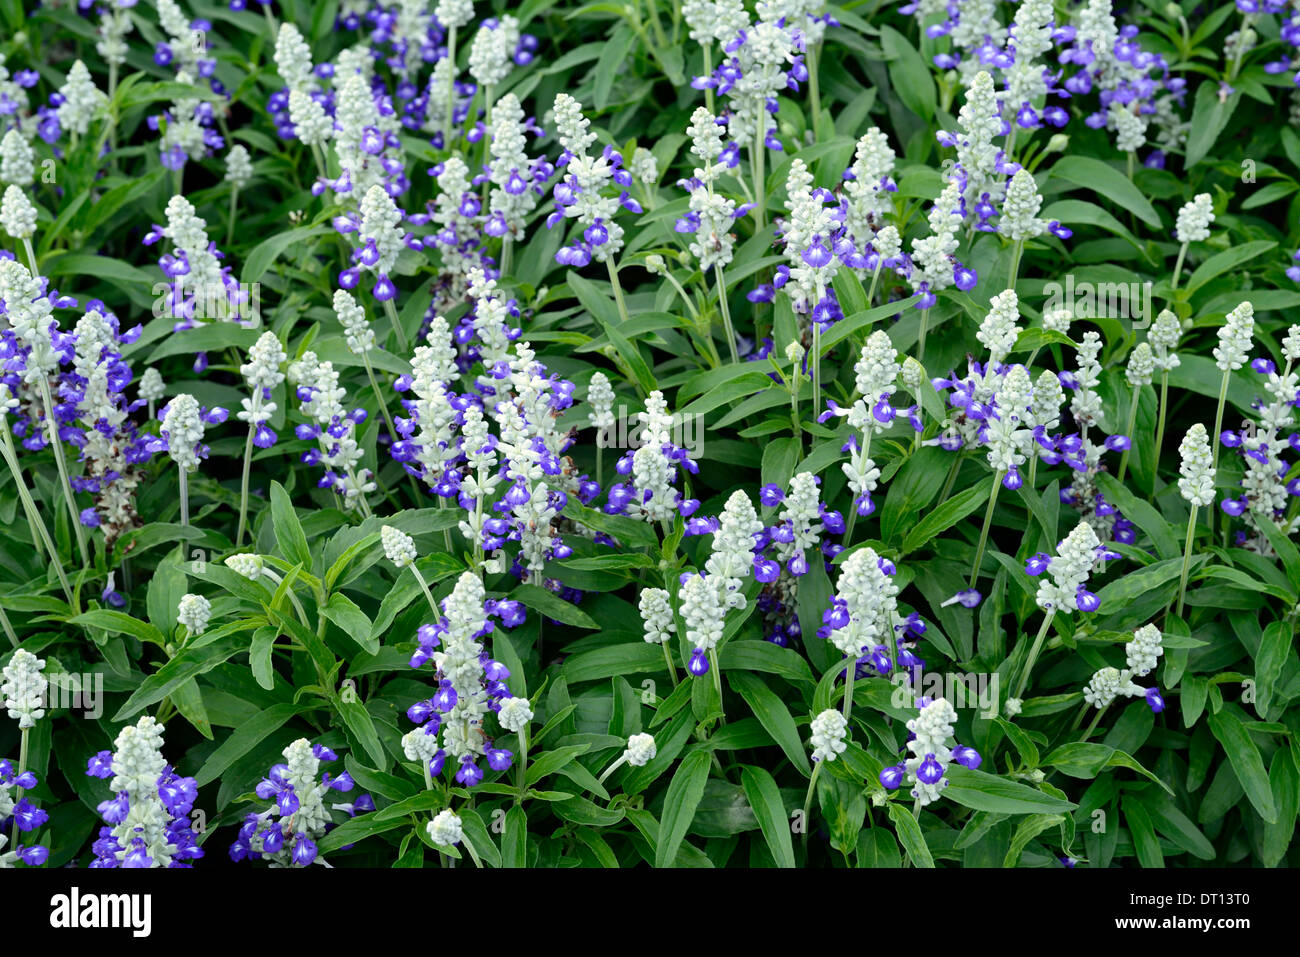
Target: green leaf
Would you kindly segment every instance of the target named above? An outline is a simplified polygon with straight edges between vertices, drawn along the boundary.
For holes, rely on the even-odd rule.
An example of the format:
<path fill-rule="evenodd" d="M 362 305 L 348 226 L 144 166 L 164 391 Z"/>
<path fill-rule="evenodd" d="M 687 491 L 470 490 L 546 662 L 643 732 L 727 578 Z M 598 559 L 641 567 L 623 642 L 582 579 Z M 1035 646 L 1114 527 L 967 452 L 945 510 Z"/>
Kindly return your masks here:
<path fill-rule="evenodd" d="M 183 683 L 218 666 L 237 653 L 244 650 L 245 642 L 241 637 L 233 636 L 201 648 L 184 650 L 153 674 L 147 677 L 114 716 L 112 721 L 124 721 L 145 708 L 166 698 Z"/>
<path fill-rule="evenodd" d="M 778 867 L 789 868 L 796 867 L 789 820 L 777 784 L 768 771 L 758 767 L 744 766 L 741 771 L 742 787 L 758 822 L 765 841 Z"/>
<path fill-rule="evenodd" d="M 591 617 L 574 605 L 564 600 L 548 590 L 532 584 L 521 584 L 514 589 L 509 598 L 518 601 L 549 618 L 572 626 L 594 630 L 600 627 Z"/>
<path fill-rule="evenodd" d="M 1123 767 L 1136 771 L 1160 786 L 1172 796 L 1173 792 L 1167 785 L 1129 754 L 1100 743 L 1092 742 L 1069 742 L 1053 750 L 1041 764 L 1045 767 L 1054 767 L 1068 776 L 1085 780 L 1091 780 L 1108 768 Z"/>
<path fill-rule="evenodd" d="M 1273 824 L 1278 820 L 1277 808 L 1273 800 L 1271 786 L 1259 751 L 1240 719 L 1226 709 L 1208 717 L 1210 729 L 1223 747 L 1239 782 L 1255 810 L 1266 823 Z"/>
<path fill-rule="evenodd" d="M 1238 268 L 1246 262 L 1275 248 L 1278 244 L 1273 241 L 1261 240 L 1239 244 L 1212 256 L 1200 265 L 1188 278 L 1185 290 L 1189 296 L 1216 277 L 1230 271 Z"/>
<path fill-rule="evenodd" d="M 364 749 L 373 767 L 378 770 L 386 770 L 390 763 L 377 734 L 372 717 L 362 703 L 353 697 L 338 699 L 337 710 L 351 734 Z"/>
<path fill-rule="evenodd" d="M 921 828 L 909 808 L 899 802 L 891 802 L 888 807 L 889 817 L 894 823 L 897 836 L 913 865 L 919 868 L 934 868 L 935 864 Z"/>
<path fill-rule="evenodd" d="M 908 110 L 927 121 L 934 116 L 937 105 L 937 91 L 928 65 L 910 41 L 902 34 L 892 27 L 886 25 L 880 27 L 880 38 L 886 61 L 889 65 L 890 78 L 899 97 Z"/>
<path fill-rule="evenodd" d="M 1291 652 L 1294 636 L 1294 627 L 1289 621 L 1273 621 L 1266 627 L 1255 659 L 1256 671 L 1256 711 L 1261 718 L 1267 719 L 1284 665 Z"/>
<path fill-rule="evenodd" d="M 515 804 L 506 813 L 502 835 L 501 866 L 507 868 L 527 868 L 527 817 L 522 807 Z M 579 831 L 579 835 L 585 832 Z"/>
<path fill-rule="evenodd" d="M 311 248 L 315 245 L 307 241 L 333 231 L 329 225 L 318 225 L 298 228 L 275 234 L 258 244 L 245 258 L 243 270 L 240 278 L 243 283 L 257 283 L 279 256 L 292 247 Z"/>
<path fill-rule="evenodd" d="M 268 736 L 297 714 L 311 710 L 312 706 L 288 703 L 279 703 L 259 712 L 248 721 L 238 726 L 231 734 L 206 760 L 196 776 L 197 786 L 202 787 L 216 780 L 237 761 L 249 752 Z"/>
<path fill-rule="evenodd" d="M 142 621 L 122 612 L 106 609 L 96 609 L 84 613 L 68 620 L 68 624 L 85 626 L 103 629 L 113 634 L 127 634 L 144 641 L 163 646 L 166 642 L 161 632 L 154 625 Z"/>
<path fill-rule="evenodd" d="M 1188 170 L 1200 163 L 1214 146 L 1240 100 L 1241 94 L 1233 92 L 1225 101 L 1220 99 L 1218 86 L 1210 81 L 1198 84 L 1187 142 L 1184 167 Z"/>
<path fill-rule="evenodd" d="M 354 602 L 341 592 L 331 594 L 327 603 L 320 611 L 326 618 L 333 622 L 362 649 L 371 654 L 378 654 L 380 646 L 378 641 L 372 636 L 372 622 Z"/>
<path fill-rule="evenodd" d="M 1051 168 L 1051 176 L 1088 189 L 1112 201 L 1119 209 L 1128 211 L 1153 228 L 1160 229 L 1162 224 L 1159 215 L 1141 190 L 1121 172 L 1101 160 L 1081 155 L 1067 155 L 1058 160 Z"/>
<path fill-rule="evenodd" d="M 987 476 L 974 486 L 950 498 L 919 521 L 906 536 L 901 550 L 903 554 L 908 554 L 926 544 L 942 532 L 955 525 L 987 503 L 996 476 Z"/>
<path fill-rule="evenodd" d="M 306 537 L 293 505 L 287 493 L 279 482 L 272 480 L 270 487 L 270 496 L 272 511 L 272 521 L 278 545 L 285 558 L 291 562 L 301 564 L 304 569 L 312 569 L 312 557 Z"/>
<path fill-rule="evenodd" d="M 1020 783 L 976 770 L 950 765 L 945 773 L 950 783 L 944 791 L 945 797 L 971 809 L 1003 814 L 1025 814 L 1065 812 L 1074 809 L 1076 805 Z"/>
<path fill-rule="evenodd" d="M 659 838 L 655 850 L 655 866 L 660 868 L 670 866 L 676 859 L 678 850 L 683 841 L 703 795 L 710 768 L 710 757 L 707 751 L 699 750 L 690 753 L 682 760 L 668 787 L 661 819 Z"/>
<path fill-rule="evenodd" d="M 746 702 L 763 727 L 795 766 L 807 777 L 811 774 L 809 760 L 795 722 L 786 706 L 778 695 L 762 680 L 745 672 L 736 672 L 725 675 L 729 684 Z"/>
<path fill-rule="evenodd" d="M 1058 814 L 1050 815 L 1038 814 L 1024 818 L 1018 825 L 1002 864 L 1003 868 L 1011 868 L 1017 865 L 1025 847 L 1038 835 L 1064 822 L 1065 816 Z"/>

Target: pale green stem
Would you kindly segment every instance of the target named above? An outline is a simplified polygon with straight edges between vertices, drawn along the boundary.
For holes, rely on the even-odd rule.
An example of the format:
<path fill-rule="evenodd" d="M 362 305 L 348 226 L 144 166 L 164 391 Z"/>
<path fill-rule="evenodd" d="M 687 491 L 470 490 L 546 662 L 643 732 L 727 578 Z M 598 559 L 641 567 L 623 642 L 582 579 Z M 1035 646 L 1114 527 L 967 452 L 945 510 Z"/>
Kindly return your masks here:
<path fill-rule="evenodd" d="M 620 316 L 621 321 L 626 325 L 630 320 L 614 259 L 612 255 L 605 260 L 612 288 Z"/>
<path fill-rule="evenodd" d="M 856 656 L 852 655 L 847 659 L 846 677 L 844 693 L 844 714 L 846 726 L 851 716 L 857 660 Z"/>
<path fill-rule="evenodd" d="M 446 127 L 443 145 L 445 149 L 451 150 L 454 128 L 454 110 L 455 90 L 457 26 L 451 26 L 448 33 L 447 54 L 451 67 L 449 71 L 449 79 L 446 90 L 446 106 L 445 121 Z"/>
<path fill-rule="evenodd" d="M 1117 481 L 1123 483 L 1134 439 L 1134 431 L 1141 387 L 1138 385 L 1133 388 L 1132 400 L 1127 421 L 1127 426 L 1125 435 L 1129 442 L 1129 447 L 1124 450 L 1117 475 Z"/>
<path fill-rule="evenodd" d="M 1014 290 L 1016 285 L 1019 267 L 1023 252 L 1024 240 L 1019 240 L 1015 242 L 1007 289 Z"/>
<path fill-rule="evenodd" d="M 18 778 L 22 776 L 26 769 L 29 755 L 29 728 L 22 728 L 20 732 L 20 747 L 17 774 Z M 21 801 L 24 791 L 20 786 L 16 791 L 15 802 Z"/>
<path fill-rule="evenodd" d="M 704 76 L 708 77 L 712 74 L 711 57 L 711 43 L 707 41 L 702 44 L 703 54 Z M 713 91 L 711 87 L 706 87 L 705 91 L 706 107 L 711 114 L 713 112 L 714 100 Z"/>
<path fill-rule="evenodd" d="M 413 563 L 410 567 L 428 602 L 435 615 L 441 615 L 442 613 L 433 597 L 429 588 L 418 569 Z"/>
<path fill-rule="evenodd" d="M 751 152 L 751 171 L 754 182 L 755 210 L 757 217 L 757 230 L 761 233 L 766 227 L 766 197 L 764 177 L 765 153 L 765 131 L 761 128 L 766 122 L 766 114 L 760 117 L 759 124 L 760 128 L 755 135 L 755 142 Z"/>
<path fill-rule="evenodd" d="M 4 433 L 4 445 L 0 447 L 0 451 L 13 474 L 13 480 L 18 490 L 18 501 L 22 501 L 22 510 L 31 528 L 31 536 L 38 546 L 35 550 L 39 552 L 42 545 L 50 561 L 55 567 L 55 571 L 70 606 L 77 611 L 77 604 L 74 600 L 72 585 L 69 584 L 59 552 L 47 529 L 29 489 L 22 479 L 22 472 L 18 464 L 18 455 L 13 446 L 13 436 L 10 436 L 8 424 L 0 423 L 0 433 Z"/>
<path fill-rule="evenodd" d="M 801 840 L 806 849 L 808 834 L 811 828 L 809 815 L 812 799 L 818 778 L 824 762 L 818 761 L 814 765 L 809 784 L 803 804 L 802 824 L 803 828 Z"/>
<path fill-rule="evenodd" d="M 528 762 L 529 740 L 529 730 L 527 724 L 518 731 L 519 747 L 519 759 L 517 763 L 517 787 L 519 794 L 517 801 L 522 802 L 526 792 L 526 775 Z"/>
<path fill-rule="evenodd" d="M 661 642 L 664 653 L 665 660 L 672 682 L 674 688 L 678 687 L 679 681 L 674 662 L 673 663 L 670 646 L 671 639 Z"/>
<path fill-rule="evenodd" d="M 65 499 L 83 566 L 89 567 L 89 554 L 84 531 L 75 503 L 75 499 L 69 478 L 61 440 L 58 434 L 54 411 L 54 406 L 48 380 L 45 375 L 39 375 L 38 380 L 43 401 L 50 444 L 53 451 Z"/>
<path fill-rule="evenodd" d="M 1188 248 L 1188 242 L 1183 242 L 1180 247 L 1175 266 L 1171 287 L 1171 291 L 1177 289 L 1178 284 Z"/>
<path fill-rule="evenodd" d="M 250 470 L 254 435 L 257 427 L 250 424 L 244 453 L 242 470 L 239 515 L 236 538 L 234 542 L 235 549 L 239 549 L 246 527 Z"/>
<path fill-rule="evenodd" d="M 814 142 L 820 142 L 822 121 L 820 100 L 819 81 L 819 47 L 815 45 L 807 50 L 809 81 L 809 96 L 812 113 L 812 118 L 814 137 Z"/>
<path fill-rule="evenodd" d="M 186 469 L 182 466 L 178 466 L 179 480 L 180 516 L 182 526 L 189 526 L 189 520 L 188 483 Z"/>
<path fill-rule="evenodd" d="M 928 324 L 929 308 L 924 308 L 922 312 L 919 331 L 917 356 L 919 360 L 923 359 L 924 355 Z"/>
<path fill-rule="evenodd" d="M 969 587 L 973 588 L 978 579 L 993 514 L 1000 487 L 1005 471 L 997 470 L 995 477 L 995 481 L 991 489 L 981 532 L 970 577 Z"/>
<path fill-rule="evenodd" d="M 730 313 L 725 280 L 722 266 L 715 263 L 715 270 L 720 309 L 730 351 L 731 358 L 733 363 L 739 362 L 736 338 Z"/>
<path fill-rule="evenodd" d="M 1168 391 L 1168 370 L 1163 370 L 1162 374 L 1158 413 L 1157 418 L 1158 422 L 1155 446 L 1155 462 L 1157 467 L 1152 474 L 1152 480 L 1151 495 L 1154 496 L 1155 492 L 1156 475 L 1161 453 L 1166 418 Z"/>
<path fill-rule="evenodd" d="M 874 299 L 874 295 L 877 287 L 878 281 L 882 266 L 880 257 L 878 257 L 877 264 L 872 274 L 872 278 L 867 297 L 867 307 L 871 309 Z"/>
<path fill-rule="evenodd" d="M 716 647 L 709 649 L 708 656 L 710 661 L 714 684 L 719 700 L 719 709 L 720 713 L 719 724 L 725 724 L 725 708 L 723 707 L 722 688 L 720 672 Z"/>
<path fill-rule="evenodd" d="M 1217 479 L 1218 473 L 1217 468 L 1220 446 L 1220 437 L 1224 407 L 1229 384 L 1230 370 L 1224 370 L 1218 399 L 1214 429 L 1210 436 L 1210 441 L 1213 449 L 1211 475 Z M 1214 513 L 1212 509 L 1207 516 L 1207 520 L 1212 540 L 1214 533 Z"/>
<path fill-rule="evenodd" d="M 622 755 L 603 772 L 597 780 L 598 784 L 602 785 L 610 776 L 613 772 L 626 763 L 626 755 Z"/>
<path fill-rule="evenodd" d="M 1023 694 L 1026 687 L 1047 633 L 1055 614 L 1055 609 L 1047 613 L 1030 649 L 1029 656 L 1013 697 L 1020 698 Z"/>
<path fill-rule="evenodd" d="M 385 312 L 396 335 L 399 347 L 404 358 L 409 351 L 409 345 L 404 330 L 403 330 L 394 304 L 392 299 L 388 299 L 383 302 Z"/>
<path fill-rule="evenodd" d="M 1181 619 L 1183 610 L 1186 587 L 1188 578 L 1198 509 L 1198 505 L 1192 504 L 1187 529 L 1183 561 L 1180 578 L 1179 595 L 1175 615 Z"/>

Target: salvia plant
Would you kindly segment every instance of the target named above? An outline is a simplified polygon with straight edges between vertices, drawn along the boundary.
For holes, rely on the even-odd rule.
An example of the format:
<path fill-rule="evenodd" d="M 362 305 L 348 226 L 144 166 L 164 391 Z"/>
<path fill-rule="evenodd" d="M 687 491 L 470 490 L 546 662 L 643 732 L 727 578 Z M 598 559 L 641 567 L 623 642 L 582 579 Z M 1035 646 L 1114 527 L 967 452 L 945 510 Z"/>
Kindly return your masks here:
<path fill-rule="evenodd" d="M 575 3 L 107 0 L 0 7 L 0 867 L 933 867 L 1295 866 L 1300 790 L 1300 426 L 1300 15 L 1295 4 L 1001 0 L 867 4 L 735 0 Z"/>

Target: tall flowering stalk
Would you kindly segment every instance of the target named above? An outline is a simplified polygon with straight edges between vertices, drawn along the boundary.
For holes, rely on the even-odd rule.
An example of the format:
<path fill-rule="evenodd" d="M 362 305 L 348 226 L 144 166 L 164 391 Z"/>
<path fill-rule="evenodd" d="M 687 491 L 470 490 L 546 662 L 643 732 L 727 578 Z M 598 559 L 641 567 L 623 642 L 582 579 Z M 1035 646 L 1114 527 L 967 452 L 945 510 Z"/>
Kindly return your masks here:
<path fill-rule="evenodd" d="M 1075 611 L 1092 612 L 1099 607 L 1099 598 L 1085 587 L 1094 565 L 1099 559 L 1100 542 L 1092 526 L 1082 520 L 1057 547 L 1056 558 L 1038 554 L 1029 559 L 1026 569 L 1030 574 L 1041 576 L 1045 570 L 1050 575 L 1038 584 L 1036 603 L 1046 614 L 1031 647 L 1013 696 L 1006 703 L 1009 714 L 1019 713 L 1021 699 L 1055 614 Z"/>
<path fill-rule="evenodd" d="M 1215 218 L 1212 208 L 1212 199 L 1208 193 L 1202 193 L 1197 195 L 1180 209 L 1177 215 L 1174 233 L 1175 238 L 1181 243 L 1170 288 L 1176 290 L 1190 242 L 1200 242 L 1208 239 L 1210 234 L 1209 225 Z"/>
<path fill-rule="evenodd" d="M 1158 401 L 1156 439 L 1154 457 L 1158 465 L 1162 449 L 1168 403 L 1168 390 L 1169 372 L 1180 365 L 1180 359 L 1176 352 L 1182 332 L 1181 324 L 1174 313 L 1166 309 L 1157 315 L 1148 334 L 1148 341 L 1151 347 L 1153 367 L 1161 372 L 1161 383 Z M 1152 472 L 1152 496 L 1158 469 Z"/>
<path fill-rule="evenodd" d="M 1178 482 L 1180 494 L 1191 505 L 1188 523 L 1178 598 L 1175 615 L 1181 617 L 1190 563 L 1198 509 L 1212 504 L 1214 500 L 1216 471 L 1213 465 L 1209 441 L 1205 428 L 1201 423 L 1195 423 L 1189 429 L 1180 445 L 1180 478 Z"/>
<path fill-rule="evenodd" d="M 1221 385 L 1217 403 L 1214 429 L 1210 436 L 1213 450 L 1212 467 L 1216 475 L 1223 416 L 1231 373 L 1240 368 L 1247 361 L 1252 345 L 1254 326 L 1253 304 L 1246 300 L 1229 313 L 1218 333 L 1218 345 L 1212 350 L 1217 366 L 1222 372 Z M 1214 527 L 1213 512 L 1209 520 L 1211 534 Z"/>
<path fill-rule="evenodd" d="M 162 411 L 161 433 L 169 455 L 178 467 L 181 525 L 189 525 L 188 476 L 198 469 L 199 462 L 208 456 L 208 446 L 203 443 L 205 427 L 223 422 L 227 416 L 226 410 L 218 407 L 210 410 L 201 407 L 192 395 L 182 393 L 174 397 Z"/>
<path fill-rule="evenodd" d="M 272 867 L 306 867 L 314 863 L 329 866 L 319 855 L 317 842 L 333 825 L 325 800 L 331 791 L 347 793 L 356 785 L 346 770 L 336 775 L 319 770 L 322 763 L 337 761 L 337 756 L 332 749 L 300 737 L 282 750 L 285 762 L 275 764 L 254 791 L 261 800 L 273 800 L 271 806 L 260 812 L 249 812 L 229 853 L 233 861 L 266 859 Z M 350 816 L 360 811 L 375 809 L 373 799 L 361 794 L 354 802 L 346 805 L 333 805 L 331 809 L 344 811 Z"/>
<path fill-rule="evenodd" d="M 109 780 L 114 797 L 101 803 L 97 809 L 105 824 L 93 848 L 96 858 L 91 868 L 182 868 L 192 866 L 186 862 L 205 856 L 190 823 L 190 812 L 198 795 L 195 778 L 178 776 L 162 755 L 163 726 L 147 714 L 134 725 L 126 725 L 117 736 L 112 751 L 101 751 L 88 761 L 87 775 Z"/>
<path fill-rule="evenodd" d="M 824 614 L 826 637 L 846 658 L 845 685 L 843 710 L 846 720 L 851 716 L 854 684 L 858 663 L 864 660 L 883 676 L 893 670 L 894 641 L 898 586 L 893 580 L 894 566 L 869 547 L 865 546 L 853 552 L 843 564 L 837 590 L 829 611 Z"/>
<path fill-rule="evenodd" d="M 1152 385 L 1155 366 L 1155 356 L 1148 341 L 1137 345 L 1130 355 L 1126 370 L 1126 378 L 1132 389 L 1132 393 L 1126 429 L 1124 435 L 1130 439 L 1130 444 L 1122 453 L 1117 480 L 1122 483 L 1126 473 L 1142 387 Z"/>
<path fill-rule="evenodd" d="M 13 654 L 9 662 L 0 673 L 4 680 L 0 685 L 0 698 L 9 717 L 18 722 L 20 741 L 20 746 L 17 776 L 21 779 L 26 771 L 29 753 L 29 732 L 46 713 L 44 707 L 48 681 L 43 673 L 46 661 L 19 647 Z M 21 801 L 25 785 L 18 783 L 17 799 Z"/>
<path fill-rule="evenodd" d="M 266 450 L 275 444 L 277 436 L 267 423 L 276 411 L 276 403 L 271 401 L 272 390 L 285 380 L 285 374 L 279 370 L 288 356 L 274 332 L 269 331 L 262 334 L 249 352 L 249 361 L 239 368 L 250 391 L 250 396 L 241 400 L 243 408 L 236 417 L 247 424 L 249 428 L 243 459 L 238 527 L 234 547 L 240 547 L 246 525 L 250 469 L 253 446 Z"/>
<path fill-rule="evenodd" d="M 693 113 L 688 131 L 692 138 L 691 151 L 702 164 L 695 168 L 693 179 L 685 182 L 690 188 L 690 212 L 677 223 L 678 232 L 693 232 L 696 237 L 689 250 L 698 259 L 702 273 L 714 272 L 720 311 L 732 361 L 739 362 L 735 331 L 731 319 L 723 270 L 732 261 L 734 241 L 730 228 L 738 214 L 734 201 L 721 196 L 715 190 L 715 183 L 727 166 L 719 160 L 723 152 L 722 130 L 716 117 L 701 106 Z"/>
<path fill-rule="evenodd" d="M 319 360 L 315 352 L 309 351 L 288 366 L 287 378 L 295 387 L 301 410 L 312 421 L 295 427 L 295 436 L 304 440 L 315 438 L 319 446 L 302 454 L 302 461 L 308 465 L 325 465 L 326 471 L 317 486 L 331 489 L 341 496 L 345 508 L 359 510 L 364 517 L 369 517 L 371 511 L 365 497 L 378 489 L 369 469 L 360 468 L 362 452 L 356 438 L 356 426 L 366 419 L 364 408 L 348 411 L 343 404 L 348 393 L 339 385 L 339 377 L 331 362 Z"/>
<path fill-rule="evenodd" d="M 20 369 L 21 380 L 30 387 L 35 387 L 41 399 L 44 422 L 48 433 L 48 441 L 54 455 L 62 490 L 83 565 L 89 566 L 89 551 L 69 475 L 58 425 L 56 409 L 50 385 L 50 377 L 57 373 L 60 361 L 54 338 L 58 331 L 58 322 L 52 315 L 54 304 L 44 293 L 43 286 L 24 266 L 13 260 L 1 260 L 0 265 L 0 298 L 6 305 L 5 318 L 14 342 L 25 352 Z"/>

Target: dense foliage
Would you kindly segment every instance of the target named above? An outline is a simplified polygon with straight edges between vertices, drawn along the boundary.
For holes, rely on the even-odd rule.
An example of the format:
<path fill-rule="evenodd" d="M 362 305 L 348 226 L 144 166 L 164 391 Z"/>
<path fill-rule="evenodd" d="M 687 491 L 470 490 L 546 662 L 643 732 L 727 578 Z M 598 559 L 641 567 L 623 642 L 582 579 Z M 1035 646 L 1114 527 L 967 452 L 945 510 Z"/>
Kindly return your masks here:
<path fill-rule="evenodd" d="M 1269 0 L 1206 4 L 966 0 L 828 4 L 798 0 L 526 2 L 93 0 L 36 4 L 0 0 L 0 647 L 0 866 L 856 866 L 1187 866 L 1290 863 L 1300 789 L 1300 664 L 1293 641 L 1300 576 L 1298 325 L 1300 6 Z"/>

